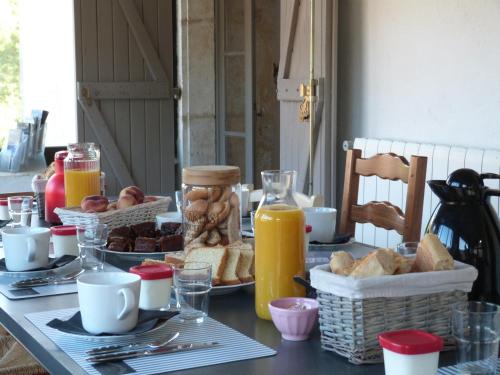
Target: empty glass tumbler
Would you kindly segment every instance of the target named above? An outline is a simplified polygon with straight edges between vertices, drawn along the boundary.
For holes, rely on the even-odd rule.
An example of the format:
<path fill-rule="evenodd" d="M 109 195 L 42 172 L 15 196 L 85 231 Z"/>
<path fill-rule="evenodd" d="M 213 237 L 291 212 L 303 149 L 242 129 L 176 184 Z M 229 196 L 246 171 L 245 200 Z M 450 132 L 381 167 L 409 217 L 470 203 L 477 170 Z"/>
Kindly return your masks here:
<path fill-rule="evenodd" d="M 76 228 L 80 262 L 82 269 L 97 271 L 103 270 L 104 266 L 104 251 L 102 251 L 107 241 L 108 229 L 106 224 L 88 224 L 86 225 L 78 225 Z"/>
<path fill-rule="evenodd" d="M 500 306 L 484 302 L 474 301 L 459 306 L 455 306 L 453 310 L 452 326 L 453 334 L 456 340 L 457 346 L 457 365 L 461 374 L 470 374 L 495 375 L 498 355 L 500 326 Z"/>

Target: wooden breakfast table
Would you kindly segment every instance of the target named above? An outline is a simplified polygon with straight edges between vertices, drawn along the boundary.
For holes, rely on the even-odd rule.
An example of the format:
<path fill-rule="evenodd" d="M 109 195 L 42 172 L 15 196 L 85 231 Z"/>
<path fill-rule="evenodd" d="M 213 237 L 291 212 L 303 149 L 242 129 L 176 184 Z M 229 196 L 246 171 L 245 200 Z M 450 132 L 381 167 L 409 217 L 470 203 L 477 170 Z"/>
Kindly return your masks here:
<path fill-rule="evenodd" d="M 277 351 L 277 356 L 198 368 L 177 372 L 181 374 L 203 375 L 236 374 L 240 375 L 251 374 L 319 374 L 326 373 L 366 375 L 384 374 L 383 364 L 371 365 L 352 365 L 344 358 L 336 354 L 321 349 L 319 329 L 315 328 L 309 340 L 301 342 L 293 342 L 282 340 L 272 322 L 257 318 L 254 308 L 253 290 L 241 290 L 233 294 L 211 296 L 209 313 L 211 317 Z M 71 294 L 20 300 L 10 300 L 0 294 L 0 322 L 51 374 L 85 374 L 84 370 L 79 366 L 53 342 L 25 318 L 25 314 L 74 307 L 78 306 L 77 294 Z M 343 245 L 344 249 L 359 255 L 365 255 L 371 248 L 356 243 L 348 245 Z M 331 249 L 313 249 L 308 255 L 314 260 L 329 256 Z M 440 366 L 453 365 L 454 357 L 453 353 L 442 353 L 440 357 Z M 162 373 L 160 368 L 157 373 Z"/>

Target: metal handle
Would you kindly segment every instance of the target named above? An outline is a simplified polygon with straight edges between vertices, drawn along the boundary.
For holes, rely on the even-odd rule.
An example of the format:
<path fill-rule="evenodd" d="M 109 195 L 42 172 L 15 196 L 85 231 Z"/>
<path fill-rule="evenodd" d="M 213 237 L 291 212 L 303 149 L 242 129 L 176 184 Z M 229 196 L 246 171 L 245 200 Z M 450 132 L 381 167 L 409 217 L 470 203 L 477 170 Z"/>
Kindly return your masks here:
<path fill-rule="evenodd" d="M 500 196 L 500 190 L 498 189 L 488 189 L 485 194 L 487 196 Z"/>
<path fill-rule="evenodd" d="M 500 179 L 500 174 L 490 173 L 482 173 L 484 174 L 480 174 L 480 178 L 483 179 Z"/>

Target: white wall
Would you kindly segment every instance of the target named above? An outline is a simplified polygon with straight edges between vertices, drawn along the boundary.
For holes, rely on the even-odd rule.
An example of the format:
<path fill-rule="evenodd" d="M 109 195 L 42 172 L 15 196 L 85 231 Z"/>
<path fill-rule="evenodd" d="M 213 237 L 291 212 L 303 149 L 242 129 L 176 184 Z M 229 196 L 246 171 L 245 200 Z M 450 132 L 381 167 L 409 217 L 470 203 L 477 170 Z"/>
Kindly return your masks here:
<path fill-rule="evenodd" d="M 339 84 L 338 88 L 339 112 L 339 142 L 357 137 L 384 138 L 500 149 L 500 0 L 345 0 L 340 2 L 339 61 Z M 339 165 L 343 165 L 342 150 Z"/>
<path fill-rule="evenodd" d="M 73 1 L 65 0 L 20 0 L 19 5 L 20 36 L 21 76 L 21 93 L 23 104 L 23 117 L 30 117 L 32 109 L 44 109 L 49 111 L 46 141 L 46 146 L 60 146 L 76 141 L 76 94 Z"/>

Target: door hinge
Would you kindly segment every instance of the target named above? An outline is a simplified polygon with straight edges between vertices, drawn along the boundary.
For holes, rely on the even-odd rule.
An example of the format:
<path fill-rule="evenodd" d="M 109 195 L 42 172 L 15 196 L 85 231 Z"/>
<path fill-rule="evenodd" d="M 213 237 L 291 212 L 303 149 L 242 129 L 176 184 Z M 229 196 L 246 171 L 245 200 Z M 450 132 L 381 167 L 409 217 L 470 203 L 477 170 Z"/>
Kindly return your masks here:
<path fill-rule="evenodd" d="M 304 99 L 299 106 L 299 119 L 302 123 L 308 120 L 310 116 L 311 106 L 311 102 L 314 102 L 316 97 L 316 89 L 318 84 L 317 80 L 311 80 L 309 85 L 305 84 L 300 84 L 299 90 L 300 96 Z"/>
<path fill-rule="evenodd" d="M 180 100 L 181 98 L 182 91 L 181 90 L 179 87 L 174 87 L 173 90 L 173 96 L 174 100 Z"/>

